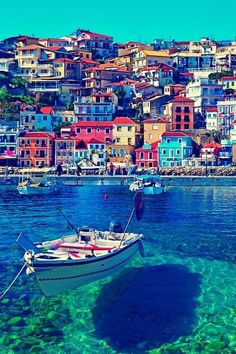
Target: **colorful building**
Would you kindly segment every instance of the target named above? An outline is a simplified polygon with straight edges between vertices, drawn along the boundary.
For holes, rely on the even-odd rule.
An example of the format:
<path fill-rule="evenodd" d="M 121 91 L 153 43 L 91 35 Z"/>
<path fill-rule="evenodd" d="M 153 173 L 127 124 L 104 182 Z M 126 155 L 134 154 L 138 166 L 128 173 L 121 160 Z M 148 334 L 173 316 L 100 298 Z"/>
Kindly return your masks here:
<path fill-rule="evenodd" d="M 220 79 L 220 80 L 223 85 L 223 89 L 225 90 L 230 89 L 236 91 L 236 76 L 225 76 Z"/>
<path fill-rule="evenodd" d="M 160 141 L 149 144 L 145 144 L 141 147 L 135 150 L 136 158 L 136 164 L 138 168 L 154 168 L 158 167 L 158 145 L 160 142 Z"/>
<path fill-rule="evenodd" d="M 20 167 L 36 167 L 49 166 L 49 167 L 54 165 L 54 144 L 55 136 L 53 133 L 39 132 L 30 132 L 19 136 L 18 141 L 18 162 Z"/>
<path fill-rule="evenodd" d="M 165 109 L 164 111 L 165 115 L 169 116 L 171 120 L 171 130 L 178 130 L 193 129 L 194 127 L 194 102 L 192 99 L 180 96 L 174 96 L 174 97 L 170 102 L 166 104 Z"/>
<path fill-rule="evenodd" d="M 188 159 L 192 156 L 193 152 L 193 142 L 190 136 L 182 132 L 165 132 L 162 136 L 161 142 L 158 146 L 158 163 L 159 167 L 169 167 L 180 166 L 182 167 L 188 165 Z"/>
<path fill-rule="evenodd" d="M 233 122 L 236 118 L 236 94 L 232 94 L 234 95 L 228 95 L 224 96 L 223 101 L 218 101 L 217 105 L 218 123 L 218 128 L 221 132 L 224 136 L 225 135 L 229 136 L 232 128 L 232 124 Z"/>
<path fill-rule="evenodd" d="M 213 107 L 209 107 L 205 109 L 206 123 L 206 129 L 210 131 L 217 130 L 218 128 L 217 108 L 217 106 Z"/>
<path fill-rule="evenodd" d="M 77 96 L 74 102 L 74 111 L 78 121 L 97 121 L 101 122 L 104 121 L 111 121 L 116 110 L 118 106 L 118 97 L 113 93 L 106 92 L 108 93 L 96 93 L 89 96 Z"/>
<path fill-rule="evenodd" d="M 88 122 L 79 121 L 71 126 L 70 133 L 72 135 L 74 135 L 78 137 L 78 139 L 85 140 L 87 140 L 93 137 L 107 144 L 111 144 L 113 140 L 113 135 L 112 131 L 113 127 L 113 122 L 96 122 L 92 121 Z"/>
<path fill-rule="evenodd" d="M 170 130 L 170 123 L 165 117 L 161 118 L 162 117 L 157 117 L 155 118 L 149 118 L 145 120 L 144 120 L 143 124 L 144 130 L 144 143 L 147 144 L 152 144 L 157 141 L 160 141 L 161 139 L 162 134 L 167 131 Z"/>
<path fill-rule="evenodd" d="M 113 140 L 115 141 L 116 145 L 124 145 L 128 146 L 129 145 L 133 146 L 137 146 L 138 143 L 140 138 L 140 125 L 128 117 L 116 117 L 114 121 L 112 122 L 113 126 Z"/>
<path fill-rule="evenodd" d="M 23 107 L 20 113 L 20 126 L 26 130 L 29 131 L 41 130 L 44 131 L 52 131 L 55 126 L 59 124 L 60 120 L 60 117 L 54 114 L 54 112 L 53 107 L 45 107 L 25 106 L 27 107 Z"/>

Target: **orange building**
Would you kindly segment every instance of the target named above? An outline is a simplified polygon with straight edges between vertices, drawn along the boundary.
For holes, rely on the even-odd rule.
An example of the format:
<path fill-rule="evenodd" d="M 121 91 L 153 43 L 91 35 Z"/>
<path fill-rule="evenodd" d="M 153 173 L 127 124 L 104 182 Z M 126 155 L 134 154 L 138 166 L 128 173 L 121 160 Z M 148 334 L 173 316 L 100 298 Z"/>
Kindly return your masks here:
<path fill-rule="evenodd" d="M 47 166 L 51 167 L 54 163 L 54 142 L 55 136 L 53 133 L 37 132 L 31 132 L 23 135 L 18 138 L 18 162 L 20 167 L 39 167 Z"/>
<path fill-rule="evenodd" d="M 163 133 L 170 130 L 170 124 L 169 120 L 164 117 L 163 118 L 159 117 L 151 118 L 149 118 L 145 120 L 144 120 L 143 124 L 144 128 L 144 144 L 152 144 L 157 141 L 161 140 L 161 137 Z"/>
<path fill-rule="evenodd" d="M 185 97 L 179 96 L 175 96 L 165 107 L 165 114 L 169 116 L 171 120 L 171 130 L 178 130 L 193 129 L 194 127 L 194 100 Z"/>

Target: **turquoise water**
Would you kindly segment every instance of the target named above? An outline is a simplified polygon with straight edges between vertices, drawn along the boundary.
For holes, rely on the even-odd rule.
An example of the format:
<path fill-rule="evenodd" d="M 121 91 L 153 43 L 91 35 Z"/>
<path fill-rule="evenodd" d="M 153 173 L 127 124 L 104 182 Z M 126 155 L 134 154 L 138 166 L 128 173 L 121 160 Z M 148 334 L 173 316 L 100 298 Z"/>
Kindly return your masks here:
<path fill-rule="evenodd" d="M 132 222 L 130 230 L 141 232 L 145 235 L 146 258 L 137 257 L 123 271 L 101 281 L 47 299 L 41 293 L 34 279 L 22 274 L 12 289 L 0 303 L 1 308 L 0 323 L 0 353 L 76 353 L 83 354 L 104 353 L 108 354 L 149 353 L 153 354 L 162 353 L 236 353 L 236 222 L 236 188 L 229 188 L 169 188 L 162 196 L 147 196 L 145 200 L 145 210 L 143 220 L 138 223 Z M 44 240 L 62 235 L 68 232 L 62 212 L 77 226 L 87 225 L 106 230 L 111 219 L 119 218 L 125 223 L 131 210 L 133 196 L 125 186 L 87 186 L 85 187 L 69 187 L 58 194 L 51 196 L 20 196 L 14 190 L 8 191 L 1 189 L 0 200 L 0 283 L 2 291 L 6 288 L 21 266 L 22 252 L 15 243 L 16 236 L 23 230 L 33 241 Z M 104 193 L 108 193 L 108 199 L 104 199 Z"/>

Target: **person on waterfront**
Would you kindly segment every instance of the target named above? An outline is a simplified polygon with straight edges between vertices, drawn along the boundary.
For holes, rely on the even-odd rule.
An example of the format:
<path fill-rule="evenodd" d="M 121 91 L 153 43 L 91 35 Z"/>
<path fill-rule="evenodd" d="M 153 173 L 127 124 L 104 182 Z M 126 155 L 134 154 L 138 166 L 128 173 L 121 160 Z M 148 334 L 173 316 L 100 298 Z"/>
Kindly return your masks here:
<path fill-rule="evenodd" d="M 58 176 L 61 176 L 62 172 L 63 168 L 62 170 L 62 165 L 59 163 L 57 166 L 57 167 L 56 171 Z"/>
<path fill-rule="evenodd" d="M 80 166 L 78 164 L 77 167 L 77 176 L 81 176 L 80 175 L 82 171 Z"/>
<path fill-rule="evenodd" d="M 114 166 L 111 161 L 109 168 L 109 172 L 111 173 L 108 173 L 112 176 L 113 176 L 114 170 Z"/>

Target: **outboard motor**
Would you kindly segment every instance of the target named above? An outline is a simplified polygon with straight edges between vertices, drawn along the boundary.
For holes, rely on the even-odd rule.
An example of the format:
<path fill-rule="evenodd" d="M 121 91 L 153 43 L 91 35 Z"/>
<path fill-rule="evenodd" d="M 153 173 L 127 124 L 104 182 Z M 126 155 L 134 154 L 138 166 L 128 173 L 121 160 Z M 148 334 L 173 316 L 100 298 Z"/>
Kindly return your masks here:
<path fill-rule="evenodd" d="M 122 233 L 123 231 L 122 224 L 121 226 L 121 221 L 119 220 L 113 220 L 115 221 L 111 221 L 109 227 L 109 231 L 111 232 L 118 233 Z"/>

